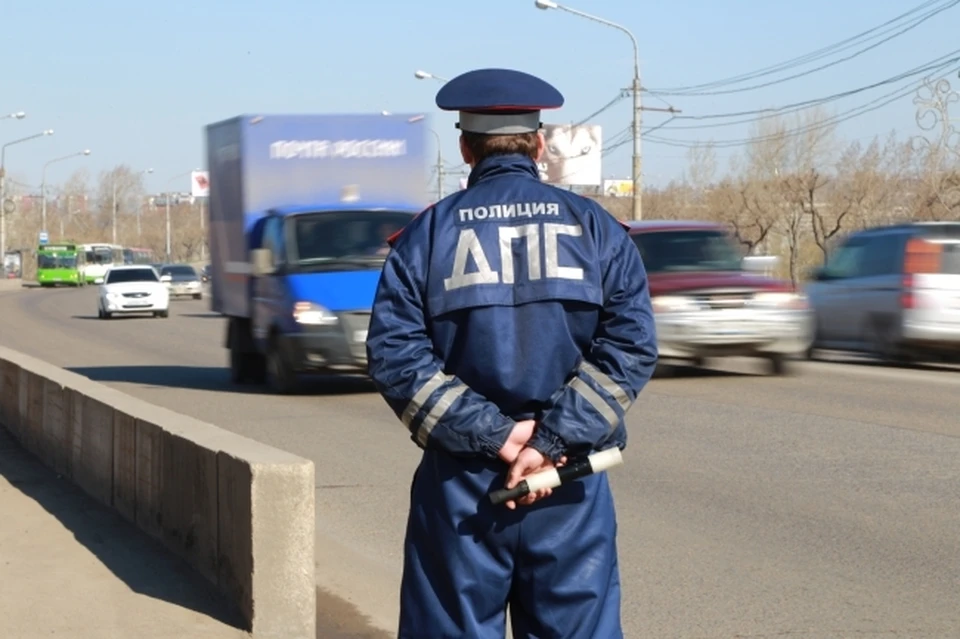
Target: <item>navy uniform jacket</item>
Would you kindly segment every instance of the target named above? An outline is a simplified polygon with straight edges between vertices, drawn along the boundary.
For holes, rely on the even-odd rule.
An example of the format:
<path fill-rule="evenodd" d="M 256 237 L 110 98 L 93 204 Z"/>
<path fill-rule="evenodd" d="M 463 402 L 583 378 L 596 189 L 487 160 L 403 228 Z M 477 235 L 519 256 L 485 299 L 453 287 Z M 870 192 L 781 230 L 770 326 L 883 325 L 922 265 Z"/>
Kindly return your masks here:
<path fill-rule="evenodd" d="M 626 443 L 624 415 L 652 374 L 657 358 L 655 331 L 646 275 L 639 252 L 622 225 L 595 202 L 541 182 L 535 162 L 520 155 L 488 157 L 472 170 L 467 188 L 442 200 L 416 217 L 395 239 L 378 285 L 367 341 L 369 372 L 379 391 L 421 447 L 459 455 L 496 457 L 517 420 L 535 418 L 539 424 L 530 445 L 552 459 Z"/>

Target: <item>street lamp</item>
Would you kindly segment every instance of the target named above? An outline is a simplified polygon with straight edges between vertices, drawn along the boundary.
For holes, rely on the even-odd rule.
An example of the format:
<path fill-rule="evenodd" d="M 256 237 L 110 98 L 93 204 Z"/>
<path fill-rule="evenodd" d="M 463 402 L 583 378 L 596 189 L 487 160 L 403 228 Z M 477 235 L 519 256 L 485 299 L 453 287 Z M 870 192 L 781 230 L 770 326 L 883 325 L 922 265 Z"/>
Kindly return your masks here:
<path fill-rule="evenodd" d="M 165 248 L 166 256 L 165 261 L 169 264 L 172 252 L 171 245 L 171 229 L 170 202 L 171 194 L 169 191 L 169 184 L 174 181 L 192 174 L 194 171 L 202 171 L 198 168 L 187 172 L 179 174 L 171 178 L 167 181 L 168 188 L 165 197 L 165 213 L 166 235 L 166 241 Z"/>
<path fill-rule="evenodd" d="M 442 157 L 442 143 L 439 134 L 433 129 L 428 127 L 427 130 L 431 132 L 436 139 L 437 143 L 437 163 L 436 167 L 437 175 L 437 182 L 438 200 L 443 198 L 443 185 L 444 173 Z M 422 114 L 418 114 L 408 118 L 406 123 L 411 124 L 425 120 L 426 116 Z M 392 114 L 388 111 L 382 111 L 382 115 L 387 116 Z"/>
<path fill-rule="evenodd" d="M 53 135 L 54 131 L 51 128 L 40 133 L 14 140 L 5 144 L 0 147 L 0 260 L 1 262 L 6 254 L 6 215 L 8 207 L 7 201 L 5 197 L 5 153 L 7 147 L 45 136 Z"/>
<path fill-rule="evenodd" d="M 0 119 L 23 119 L 26 117 L 26 113 L 22 111 L 13 113 L 7 114 L 0 116 Z"/>
<path fill-rule="evenodd" d="M 433 79 L 443 83 L 447 82 L 448 80 L 439 76 L 433 74 L 422 70 L 417 70 L 414 75 L 418 79 Z"/>
<path fill-rule="evenodd" d="M 634 53 L 634 75 L 632 84 L 633 106 L 633 123 L 632 127 L 633 145 L 633 219 L 638 220 L 642 219 L 641 191 L 642 177 L 641 144 L 641 91 L 638 44 L 633 34 L 626 28 L 620 25 L 586 13 L 564 6 L 550 0 L 535 0 L 535 7 L 542 10 L 558 9 L 599 23 L 616 29 L 626 34 L 632 42 Z"/>
<path fill-rule="evenodd" d="M 42 171 L 41 188 L 42 207 L 41 218 L 41 231 L 46 233 L 46 195 L 45 191 L 46 179 L 46 169 L 52 164 L 75 157 L 82 156 L 88 156 L 92 152 L 88 149 L 53 159 L 44 164 Z"/>

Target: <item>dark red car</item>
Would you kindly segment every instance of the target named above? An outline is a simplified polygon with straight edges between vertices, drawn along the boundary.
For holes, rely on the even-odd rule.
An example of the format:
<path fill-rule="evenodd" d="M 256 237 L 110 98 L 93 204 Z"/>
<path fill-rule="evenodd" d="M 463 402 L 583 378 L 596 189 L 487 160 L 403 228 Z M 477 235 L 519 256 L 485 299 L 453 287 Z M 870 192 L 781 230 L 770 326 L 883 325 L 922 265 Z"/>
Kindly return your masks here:
<path fill-rule="evenodd" d="M 792 284 L 756 272 L 751 266 L 757 258 L 744 258 L 737 243 L 723 226 L 717 223 L 685 221 L 646 221 L 630 223 L 630 234 L 640 252 L 647 271 L 651 297 L 655 311 L 660 359 L 666 361 L 675 360 L 701 367 L 708 357 L 751 356 L 766 359 L 773 374 L 785 374 L 790 357 L 805 353 L 812 343 L 812 315 L 804 295 L 794 290 Z"/>

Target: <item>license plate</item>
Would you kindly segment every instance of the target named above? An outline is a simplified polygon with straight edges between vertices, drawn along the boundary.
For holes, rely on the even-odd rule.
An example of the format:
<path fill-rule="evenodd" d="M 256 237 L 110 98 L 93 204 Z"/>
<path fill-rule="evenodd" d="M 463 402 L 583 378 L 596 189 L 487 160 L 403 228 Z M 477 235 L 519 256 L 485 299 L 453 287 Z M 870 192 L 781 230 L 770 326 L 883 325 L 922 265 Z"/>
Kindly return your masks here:
<path fill-rule="evenodd" d="M 745 331 L 742 327 L 734 325 L 723 326 L 722 324 L 718 326 L 712 327 L 709 332 L 714 335 L 719 336 L 730 336 L 741 335 L 745 333 Z"/>
<path fill-rule="evenodd" d="M 366 341 L 368 332 L 367 330 L 358 330 L 353 332 L 353 341 L 358 343 Z"/>

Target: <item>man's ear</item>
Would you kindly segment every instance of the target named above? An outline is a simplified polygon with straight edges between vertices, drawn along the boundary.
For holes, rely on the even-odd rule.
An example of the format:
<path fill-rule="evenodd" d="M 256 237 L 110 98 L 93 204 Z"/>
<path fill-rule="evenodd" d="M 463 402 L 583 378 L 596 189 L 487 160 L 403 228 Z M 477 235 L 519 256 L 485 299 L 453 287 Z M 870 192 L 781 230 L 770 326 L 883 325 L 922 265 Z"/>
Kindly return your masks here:
<path fill-rule="evenodd" d="M 474 167 L 475 161 L 471 151 L 465 142 L 463 135 L 461 134 L 459 138 L 459 145 L 462 158 L 464 162 L 472 168 Z"/>
<path fill-rule="evenodd" d="M 542 131 L 537 131 L 537 152 L 535 162 L 539 162 L 542 158 L 546 146 L 545 137 Z"/>

